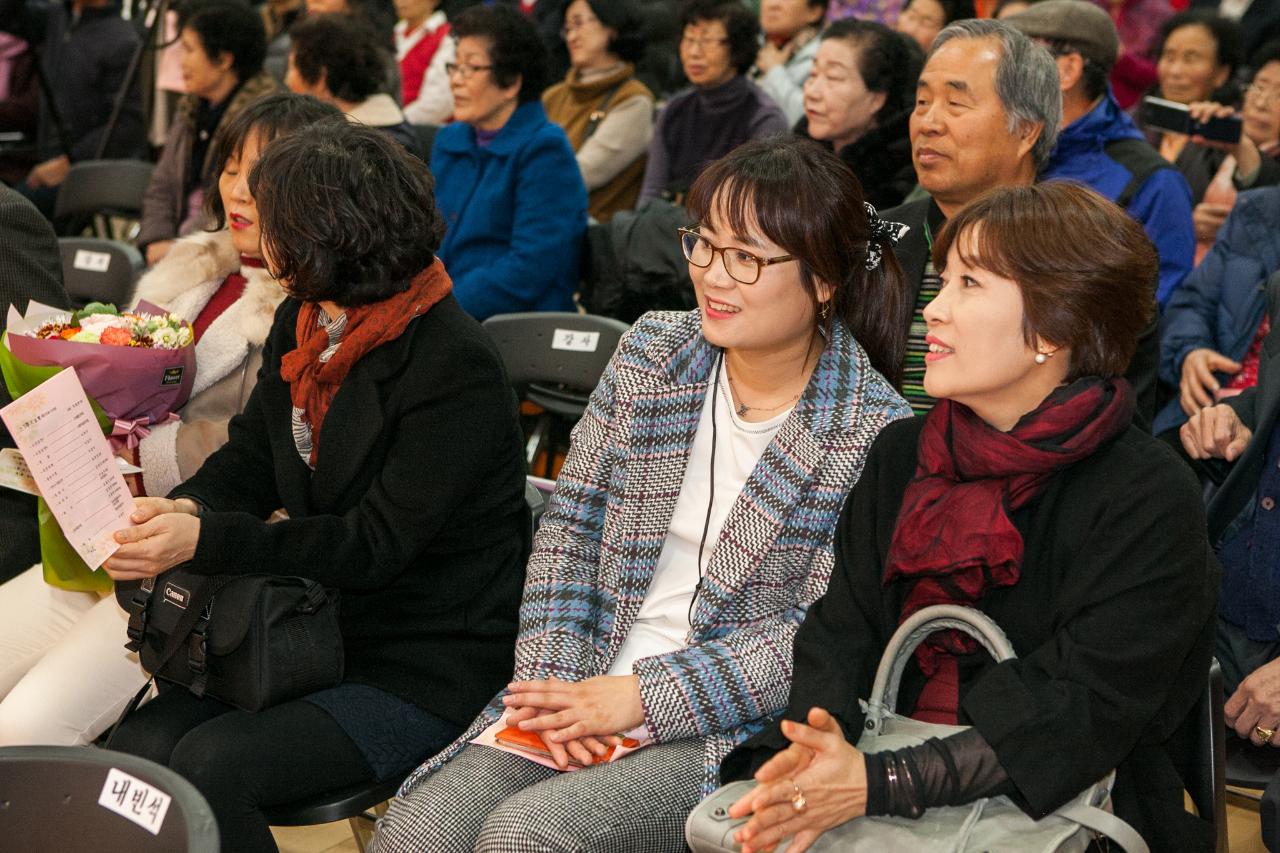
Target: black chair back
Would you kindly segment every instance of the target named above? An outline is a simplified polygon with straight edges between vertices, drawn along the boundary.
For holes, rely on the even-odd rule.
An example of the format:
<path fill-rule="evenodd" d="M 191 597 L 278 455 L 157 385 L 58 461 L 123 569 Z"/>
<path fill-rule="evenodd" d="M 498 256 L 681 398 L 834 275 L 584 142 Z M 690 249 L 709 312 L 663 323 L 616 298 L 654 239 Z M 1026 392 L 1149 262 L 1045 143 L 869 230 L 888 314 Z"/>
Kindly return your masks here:
<path fill-rule="evenodd" d="M 122 309 L 132 293 L 135 281 L 145 266 L 143 258 L 136 248 L 127 244 L 107 239 L 76 237 L 59 238 L 64 285 L 74 307 L 81 307 L 93 301 L 113 304 Z"/>
<path fill-rule="evenodd" d="M 482 324 L 497 345 L 510 379 L 521 396 L 559 415 L 576 420 L 584 410 L 588 397 L 598 382 L 622 335 L 628 328 L 627 324 L 611 318 L 567 312 L 529 312 L 493 316 Z"/>
<path fill-rule="evenodd" d="M 1200 816 L 1213 824 L 1216 838 L 1215 849 L 1218 853 L 1227 853 L 1226 801 L 1225 796 L 1226 774 L 1226 729 L 1224 719 L 1223 675 L 1217 660 L 1212 659 L 1205 694 L 1193 709 L 1187 720 L 1187 732 L 1193 766 L 1184 781 L 1189 798 Z"/>
<path fill-rule="evenodd" d="M 531 470 L 539 456 L 545 453 L 544 475 L 553 477 L 555 450 L 567 444 L 567 431 L 579 418 L 628 324 L 611 318 L 567 312 L 529 312 L 492 316 L 482 324 L 497 346 L 511 381 L 521 399 L 535 404 L 544 410 L 527 440 L 526 457 Z"/>
<path fill-rule="evenodd" d="M 89 221 L 98 216 L 118 216 L 134 219 L 140 218 L 145 193 L 150 183 L 153 164 L 138 160 L 94 160 L 74 163 L 59 188 L 55 204 L 54 219 L 55 227 L 59 234 L 73 236 L 79 233 Z M 106 236 L 106 230 L 100 226 L 97 233 L 101 236 Z"/>
<path fill-rule="evenodd" d="M 219 837 L 215 819 L 205 799 L 191 784 L 167 768 L 135 756 L 91 747 L 0 747 L 0 840 L 0 848 L 29 851 L 95 850 L 99 853 L 219 853 Z"/>

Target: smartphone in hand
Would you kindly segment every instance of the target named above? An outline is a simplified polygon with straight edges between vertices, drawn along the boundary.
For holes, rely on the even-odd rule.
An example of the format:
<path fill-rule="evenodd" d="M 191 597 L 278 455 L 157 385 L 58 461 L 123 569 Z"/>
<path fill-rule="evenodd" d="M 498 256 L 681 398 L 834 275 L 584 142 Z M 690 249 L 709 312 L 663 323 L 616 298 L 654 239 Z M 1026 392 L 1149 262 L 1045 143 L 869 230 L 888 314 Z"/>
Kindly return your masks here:
<path fill-rule="evenodd" d="M 1200 136 L 1206 139 L 1231 144 L 1239 143 L 1242 131 L 1242 120 L 1240 116 L 1215 117 L 1203 122 L 1191 119 L 1188 105 L 1160 98 L 1148 96 L 1143 99 L 1141 117 L 1143 125 L 1164 131 L 1193 136 Z"/>

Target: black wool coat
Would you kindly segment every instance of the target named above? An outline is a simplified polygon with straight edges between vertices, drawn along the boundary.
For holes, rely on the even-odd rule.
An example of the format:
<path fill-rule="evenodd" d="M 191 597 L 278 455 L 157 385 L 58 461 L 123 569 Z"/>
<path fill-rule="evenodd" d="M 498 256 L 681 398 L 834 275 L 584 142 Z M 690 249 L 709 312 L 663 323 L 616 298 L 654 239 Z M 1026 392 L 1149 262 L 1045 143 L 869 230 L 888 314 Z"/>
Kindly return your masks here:
<path fill-rule="evenodd" d="M 295 327 L 301 303 L 292 297 L 282 302 L 264 347 L 262 371 L 244 412 L 229 422 L 229 441 L 170 496 L 187 496 L 206 506 L 191 570 L 207 574 L 264 572 L 311 578 L 341 591 L 340 619 L 346 657 L 346 680 L 376 686 L 457 724 L 469 722 L 512 676 L 518 607 L 532 530 L 524 498 L 525 468 L 516 401 L 494 345 L 450 294 L 411 322 L 399 338 L 369 351 L 351 369 L 328 410 L 320 432 L 316 469 L 312 472 L 297 453 L 292 435 L 290 387 L 280 374 L 280 357 L 296 348 Z M 282 506 L 289 519 L 269 524 L 265 519 Z"/>
<path fill-rule="evenodd" d="M 1017 791 L 1018 804 L 1035 818 L 1050 812 L 1116 767 L 1115 813 L 1133 825 L 1155 850 L 1212 850 L 1213 828 L 1183 809 L 1179 728 L 1207 686 L 1220 573 L 1208 545 L 1199 488 L 1184 464 L 1163 444 L 1132 427 L 1088 457 L 1058 473 L 1011 519 L 1025 540 L 1020 580 L 1013 586 L 991 591 L 976 605 L 1004 629 L 1018 657 L 997 665 L 982 651 L 960 659 L 960 723 L 974 725 L 990 744 Z M 905 490 L 915 471 L 922 416 L 888 425 L 875 441 L 862 476 L 848 499 L 836 535 L 836 565 L 827 593 L 809 610 L 794 646 L 794 677 L 786 718 L 802 721 L 811 707 L 822 706 L 837 716 L 849 740 L 856 743 L 864 718 L 857 699 L 869 697 L 878 662 L 899 620 L 908 584 L 882 584 L 886 558 Z M 787 742 L 774 724 L 732 753 L 721 766 L 723 779 L 745 777 Z M 925 680 L 913 660 L 904 675 L 898 711 L 912 709 Z"/>

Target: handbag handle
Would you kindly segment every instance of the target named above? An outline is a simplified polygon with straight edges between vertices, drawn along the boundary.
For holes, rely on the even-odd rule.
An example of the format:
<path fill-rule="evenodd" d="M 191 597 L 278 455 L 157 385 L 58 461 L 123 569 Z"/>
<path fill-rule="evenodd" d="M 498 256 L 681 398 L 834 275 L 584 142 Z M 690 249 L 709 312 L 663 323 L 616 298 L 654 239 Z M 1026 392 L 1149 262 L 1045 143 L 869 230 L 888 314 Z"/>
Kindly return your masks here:
<path fill-rule="evenodd" d="M 959 630 L 975 639 L 998 661 L 1015 658 L 1016 654 L 1005 634 L 996 623 L 979 610 L 961 605 L 947 604 L 922 608 L 902 623 L 891 637 L 879 664 L 868 703 L 866 729 L 878 731 L 881 715 L 885 712 L 892 713 L 896 707 L 901 678 L 907 663 L 918 647 L 932 634 L 941 630 Z"/>

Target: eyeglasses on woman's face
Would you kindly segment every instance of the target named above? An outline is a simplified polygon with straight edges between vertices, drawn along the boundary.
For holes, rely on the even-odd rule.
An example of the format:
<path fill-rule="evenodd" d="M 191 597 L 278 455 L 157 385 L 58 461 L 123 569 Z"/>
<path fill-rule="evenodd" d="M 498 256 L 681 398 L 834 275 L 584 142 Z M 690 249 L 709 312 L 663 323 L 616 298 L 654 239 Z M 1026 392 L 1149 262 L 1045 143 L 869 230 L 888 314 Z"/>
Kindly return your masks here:
<path fill-rule="evenodd" d="M 560 31 L 562 38 L 567 39 L 572 32 L 600 24 L 599 19 L 592 16 L 581 15 L 583 16 L 566 17 L 563 25 Z"/>
<path fill-rule="evenodd" d="M 688 35 L 683 35 L 680 41 L 681 46 L 689 49 L 696 48 L 705 51 L 715 47 L 726 46 L 729 42 L 728 38 L 704 37 L 695 37 Z"/>
<path fill-rule="evenodd" d="M 494 65 L 480 65 L 462 64 L 450 62 L 445 64 L 445 69 L 447 77 L 451 78 L 455 76 L 462 80 L 467 80 L 471 78 L 476 74 L 483 71 L 491 70 Z"/>
<path fill-rule="evenodd" d="M 763 268 L 770 265 L 795 260 L 795 256 L 789 254 L 768 258 L 762 258 L 741 248 L 731 247 L 719 247 L 712 244 L 694 229 L 682 228 L 678 230 L 683 254 L 690 263 L 700 268 L 707 268 L 712 265 L 715 255 L 719 252 L 726 273 L 734 280 L 745 285 L 752 285 L 758 280 Z"/>

